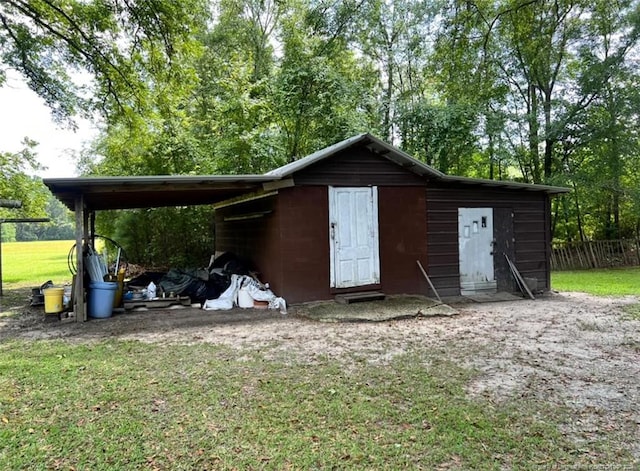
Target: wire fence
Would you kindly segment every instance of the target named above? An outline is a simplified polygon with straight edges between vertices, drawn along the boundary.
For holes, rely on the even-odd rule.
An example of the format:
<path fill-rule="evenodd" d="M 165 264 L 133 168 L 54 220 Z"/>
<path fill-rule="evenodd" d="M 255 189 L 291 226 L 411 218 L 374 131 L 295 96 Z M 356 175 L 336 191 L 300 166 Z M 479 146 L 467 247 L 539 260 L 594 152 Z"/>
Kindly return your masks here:
<path fill-rule="evenodd" d="M 640 266 L 640 239 L 620 239 L 618 240 L 592 241 L 565 243 L 554 243 L 551 256 L 551 268 L 558 271 L 567 270 L 636 266 Z"/>

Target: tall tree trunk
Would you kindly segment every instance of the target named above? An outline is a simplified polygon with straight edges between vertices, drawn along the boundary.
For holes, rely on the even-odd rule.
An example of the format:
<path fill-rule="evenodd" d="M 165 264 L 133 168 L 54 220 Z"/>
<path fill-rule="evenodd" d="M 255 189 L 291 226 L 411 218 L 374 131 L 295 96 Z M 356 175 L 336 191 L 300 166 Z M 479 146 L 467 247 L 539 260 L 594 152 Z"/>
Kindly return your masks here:
<path fill-rule="evenodd" d="M 529 142 L 530 164 L 534 183 L 540 183 L 541 181 L 539 155 L 539 126 L 537 118 L 538 116 L 538 107 L 536 86 L 532 83 L 530 83 L 528 88 L 529 92 L 528 116 L 529 134 Z"/>
<path fill-rule="evenodd" d="M 392 142 L 391 108 L 393 99 L 394 76 L 393 55 L 392 46 L 388 43 L 386 52 L 387 70 L 386 85 L 385 95 L 383 104 L 384 108 L 383 126 L 385 137 L 388 142 Z"/>
<path fill-rule="evenodd" d="M 544 90 L 544 100 L 543 104 L 545 123 L 545 138 L 544 161 L 544 178 L 547 182 L 552 175 L 553 167 L 552 165 L 553 161 L 553 152 L 554 140 L 551 134 L 551 88 Z"/>
<path fill-rule="evenodd" d="M 574 201 L 575 205 L 576 215 L 576 220 L 578 227 L 579 234 L 581 242 L 585 242 L 585 238 L 580 206 L 579 193 L 578 188 L 575 182 L 576 181 L 572 181 Z M 568 220 L 567 223 L 568 225 Z"/>
<path fill-rule="evenodd" d="M 494 153 L 493 134 L 489 133 L 488 137 L 488 141 L 489 163 L 489 179 L 493 180 L 494 178 Z"/>

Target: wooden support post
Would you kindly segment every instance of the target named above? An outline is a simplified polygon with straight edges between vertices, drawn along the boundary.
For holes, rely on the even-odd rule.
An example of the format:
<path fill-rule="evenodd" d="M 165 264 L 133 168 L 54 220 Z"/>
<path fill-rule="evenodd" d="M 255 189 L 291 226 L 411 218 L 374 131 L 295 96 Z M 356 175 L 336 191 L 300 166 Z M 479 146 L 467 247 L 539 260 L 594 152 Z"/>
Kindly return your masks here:
<path fill-rule="evenodd" d="M 76 249 L 76 262 L 77 272 L 75 277 L 74 296 L 74 310 L 76 322 L 84 322 L 86 319 L 86 315 L 84 301 L 84 272 L 83 249 L 83 241 L 86 233 L 85 226 L 85 216 L 84 199 L 82 195 L 78 195 L 75 200 Z"/>

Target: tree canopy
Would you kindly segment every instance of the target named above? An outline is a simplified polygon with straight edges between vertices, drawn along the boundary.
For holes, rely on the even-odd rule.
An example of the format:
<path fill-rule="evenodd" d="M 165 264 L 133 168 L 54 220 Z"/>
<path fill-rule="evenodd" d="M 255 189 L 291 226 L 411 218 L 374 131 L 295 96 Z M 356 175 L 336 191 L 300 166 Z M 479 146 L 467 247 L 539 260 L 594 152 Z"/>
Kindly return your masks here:
<path fill-rule="evenodd" d="M 225 173 L 257 173 L 288 162 L 359 132 L 370 131 L 442 171 L 469 176 L 570 186 L 575 191 L 553 201 L 553 234 L 561 240 L 627 236 L 640 231 L 640 187 L 638 167 L 640 3 L 629 0 L 493 0 L 416 2 L 411 0 L 190 0 L 178 2 L 166 0 L 6 0 L 0 3 L 0 82 L 6 66 L 20 70 L 33 90 L 45 99 L 57 119 L 70 122 L 77 113 L 103 117 L 103 132 L 94 144 L 92 157 L 83 160 L 82 172 L 110 175 Z"/>

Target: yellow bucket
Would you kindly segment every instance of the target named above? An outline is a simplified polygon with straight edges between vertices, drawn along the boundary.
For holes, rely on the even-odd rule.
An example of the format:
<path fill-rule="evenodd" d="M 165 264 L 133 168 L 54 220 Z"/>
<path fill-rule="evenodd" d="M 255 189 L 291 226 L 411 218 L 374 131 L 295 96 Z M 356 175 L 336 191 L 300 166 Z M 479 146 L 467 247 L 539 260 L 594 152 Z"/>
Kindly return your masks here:
<path fill-rule="evenodd" d="M 59 313 L 63 311 L 63 298 L 64 288 L 57 288 L 48 288 L 43 290 L 45 305 L 44 311 L 48 314 Z"/>

